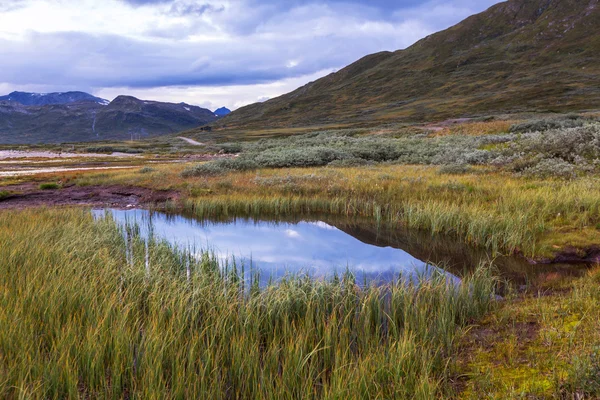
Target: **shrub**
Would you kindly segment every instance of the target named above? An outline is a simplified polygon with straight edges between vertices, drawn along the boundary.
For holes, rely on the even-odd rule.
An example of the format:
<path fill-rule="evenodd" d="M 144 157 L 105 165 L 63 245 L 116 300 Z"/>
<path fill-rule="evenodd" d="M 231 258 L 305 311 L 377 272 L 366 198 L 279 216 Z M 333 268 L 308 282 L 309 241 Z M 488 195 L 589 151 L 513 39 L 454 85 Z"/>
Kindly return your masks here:
<path fill-rule="evenodd" d="M 328 166 L 335 167 L 352 167 L 368 165 L 373 163 L 360 158 L 347 158 L 349 159 L 337 160 L 331 161 L 328 165 Z"/>
<path fill-rule="evenodd" d="M 242 171 L 255 169 L 259 166 L 254 161 L 240 158 L 234 159 L 222 159 L 195 165 L 184 170 L 181 174 L 184 177 L 211 176 L 218 175 L 233 171 Z"/>
<path fill-rule="evenodd" d="M 93 147 L 89 147 L 85 150 L 88 152 L 97 153 L 113 153 L 117 152 L 118 153 L 135 154 L 139 154 L 145 152 L 142 150 L 128 147 L 106 146 L 97 146 Z"/>
<path fill-rule="evenodd" d="M 59 189 L 61 186 L 57 183 L 43 183 L 39 185 L 39 188 L 42 190 L 52 190 Z"/>
<path fill-rule="evenodd" d="M 457 175 L 464 174 L 471 172 L 472 172 L 472 168 L 468 165 L 464 164 L 449 164 L 451 165 L 446 165 L 441 167 L 438 172 L 441 174 Z"/>
<path fill-rule="evenodd" d="M 589 120 L 588 120 L 576 115 L 571 115 L 561 118 L 545 119 L 529 121 L 511 126 L 510 132 L 515 133 L 537 132 L 541 132 L 553 129 L 564 129 L 584 126 Z"/>
<path fill-rule="evenodd" d="M 151 173 L 155 171 L 155 169 L 150 167 L 144 167 L 139 170 L 139 173 L 144 174 L 146 174 Z"/>
<path fill-rule="evenodd" d="M 11 194 L 9 191 L 3 190 L 1 191 L 0 192 L 0 201 L 8 198 L 12 195 Z"/>
<path fill-rule="evenodd" d="M 525 169 L 523 173 L 529 176 L 533 176 L 543 178 L 551 178 L 572 179 L 577 176 L 577 168 L 572 164 L 559 158 L 552 158 L 550 159 L 544 159 L 532 167 Z"/>
<path fill-rule="evenodd" d="M 219 150 L 226 154 L 236 154 L 242 152 L 243 148 L 242 144 L 238 143 L 226 143 L 215 146 L 219 149 Z"/>
<path fill-rule="evenodd" d="M 297 167 L 324 166 L 335 160 L 341 160 L 353 158 L 353 156 L 342 150 L 330 147 L 315 147 L 317 148 L 295 149 L 280 149 L 267 151 L 257 155 L 255 159 L 257 164 L 262 167 L 274 168 Z"/>

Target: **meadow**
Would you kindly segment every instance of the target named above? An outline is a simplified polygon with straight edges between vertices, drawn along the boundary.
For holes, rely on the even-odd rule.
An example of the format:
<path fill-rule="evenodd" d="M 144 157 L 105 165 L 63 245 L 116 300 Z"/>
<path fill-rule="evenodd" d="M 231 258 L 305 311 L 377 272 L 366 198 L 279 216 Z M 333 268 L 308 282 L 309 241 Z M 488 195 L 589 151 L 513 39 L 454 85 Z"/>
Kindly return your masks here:
<path fill-rule="evenodd" d="M 384 398 L 429 399 L 450 394 L 455 350 L 467 326 L 493 307 L 494 278 L 484 266 L 457 288 L 441 279 L 424 280 L 418 285 L 401 284 L 360 289 L 348 274 L 330 282 L 293 278 L 269 287 L 245 286 L 232 264 L 226 272 L 208 252 L 195 259 L 158 241 L 149 242 L 147 264 L 144 242 L 135 235 L 135 227 L 129 227 L 127 240 L 112 219 L 93 220 L 89 211 L 64 209 L 23 211 L 0 214 L 0 396 L 5 399 L 136 398 L 290 398 Z"/>
<path fill-rule="evenodd" d="M 401 224 L 409 228 L 453 235 L 473 245 L 487 248 L 496 253 L 519 253 L 531 258 L 550 259 L 565 251 L 584 256 L 597 245 L 600 228 L 600 126 L 594 118 L 572 117 L 542 120 L 509 125 L 495 122 L 453 127 L 450 133 L 429 135 L 396 133 L 368 134 L 353 131 L 319 132 L 286 138 L 245 142 L 212 144 L 214 148 L 237 156 L 203 163 L 162 166 L 136 171 L 105 172 L 64 178 L 80 185 L 103 185 L 111 183 L 180 191 L 185 196 L 181 204 L 169 206 L 195 213 L 199 217 L 229 215 L 288 215 L 318 213 L 367 216 L 392 225 Z M 498 133 L 499 126 L 508 132 Z"/>
<path fill-rule="evenodd" d="M 600 397 L 600 306 L 600 272 L 593 265 L 583 277 L 549 273 L 521 287 L 502 282 L 502 300 L 493 296 L 499 284 L 494 266 L 482 265 L 456 289 L 435 278 L 422 284 L 359 288 L 349 274 L 329 282 L 292 278 L 264 289 L 240 279 L 241 264 L 223 269 L 209 252 L 197 258 L 154 240 L 147 245 L 129 228 L 127 238 L 111 219 L 94 221 L 88 211 L 79 209 L 34 209 L 0 211 L 0 398 L 290 398 L 466 398 L 544 398 L 577 399 Z M 454 238 L 489 251 L 490 255 L 517 254 L 539 262 L 563 258 L 594 263 L 600 243 L 600 124 L 595 116 L 563 116 L 536 120 L 484 120 L 427 129 L 418 128 L 338 129 L 249 141 L 211 140 L 201 149 L 167 139 L 157 142 L 158 153 L 171 155 L 220 153 L 219 159 L 207 162 L 155 163 L 128 170 L 93 172 L 67 172 L 7 180 L 11 184 L 30 181 L 59 195 L 64 187 L 136 186 L 181 194 L 176 201 L 151 206 L 204 218 L 244 216 L 298 217 L 323 214 L 367 218 L 388 228 L 400 227 Z M 111 145 L 134 147 L 151 156 L 153 143 Z M 19 194 L 2 189 L 0 201 Z"/>

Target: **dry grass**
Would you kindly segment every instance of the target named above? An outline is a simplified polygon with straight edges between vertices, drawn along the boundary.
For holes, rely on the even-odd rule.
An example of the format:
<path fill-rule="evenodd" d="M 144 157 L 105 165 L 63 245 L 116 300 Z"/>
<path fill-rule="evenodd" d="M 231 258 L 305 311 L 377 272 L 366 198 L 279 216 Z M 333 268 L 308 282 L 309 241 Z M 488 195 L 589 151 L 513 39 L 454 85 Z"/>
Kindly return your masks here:
<path fill-rule="evenodd" d="M 508 133 L 512 125 L 521 122 L 516 120 L 495 120 L 497 121 L 481 122 L 470 122 L 453 125 L 445 127 L 435 132 L 432 136 L 450 136 L 454 135 L 475 136 L 499 134 Z"/>

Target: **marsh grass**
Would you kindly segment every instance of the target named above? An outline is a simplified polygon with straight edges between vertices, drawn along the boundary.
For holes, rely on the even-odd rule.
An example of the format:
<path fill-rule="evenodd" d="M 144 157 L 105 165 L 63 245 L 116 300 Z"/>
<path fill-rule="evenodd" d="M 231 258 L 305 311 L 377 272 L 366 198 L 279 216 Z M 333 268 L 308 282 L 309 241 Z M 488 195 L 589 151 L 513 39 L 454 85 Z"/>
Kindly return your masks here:
<path fill-rule="evenodd" d="M 427 231 L 433 234 L 447 234 L 473 245 L 483 247 L 504 254 L 520 252 L 529 257 L 550 258 L 566 247 L 587 248 L 598 244 L 597 227 L 600 223 L 600 185 L 597 177 L 589 177 L 568 181 L 518 177 L 480 167 L 471 167 L 471 171 L 457 175 L 441 173 L 439 168 L 427 166 L 383 165 L 347 168 L 330 167 L 277 169 L 230 172 L 224 175 L 184 178 L 180 175 L 185 165 L 157 167 L 157 173 L 144 175 L 128 171 L 83 174 L 76 182 L 83 185 L 97 185 L 110 184 L 137 185 L 161 189 L 180 190 L 184 195 L 182 203 L 170 205 L 176 209 L 190 211 L 200 217 L 243 216 L 275 216 L 322 213 L 349 216 L 380 217 L 382 223 Z"/>
<path fill-rule="evenodd" d="M 55 190 L 60 188 L 61 186 L 57 183 L 52 182 L 49 182 L 45 183 L 41 183 L 38 187 L 42 190 Z"/>
<path fill-rule="evenodd" d="M 36 210 L 0 213 L 0 397 L 8 399 L 131 398 L 251 398 L 262 399 L 323 398 L 381 398 L 432 399 L 448 392 L 447 380 L 457 341 L 466 326 L 491 308 L 494 280 L 487 269 L 481 269 L 457 287 L 441 279 L 360 289 L 349 275 L 327 282 L 292 277 L 263 289 L 257 285 L 245 286 L 234 263 L 226 272 L 208 252 L 194 257 L 155 240 L 143 241 L 133 226 L 126 229 L 126 236 L 109 217 L 94 221 L 89 212 L 78 210 Z"/>

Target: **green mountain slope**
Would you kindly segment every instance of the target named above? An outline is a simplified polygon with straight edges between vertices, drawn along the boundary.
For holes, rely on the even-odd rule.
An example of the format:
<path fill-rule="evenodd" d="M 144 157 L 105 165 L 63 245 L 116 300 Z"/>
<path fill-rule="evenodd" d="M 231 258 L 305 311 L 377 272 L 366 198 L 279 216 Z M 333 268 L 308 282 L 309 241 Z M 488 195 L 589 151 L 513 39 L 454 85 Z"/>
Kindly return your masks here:
<path fill-rule="evenodd" d="M 365 123 L 395 121 L 419 121 L 502 112 L 541 111 L 570 111 L 600 108 L 600 0 L 511 0 L 499 4 L 448 29 L 425 38 L 405 50 L 370 55 L 339 71 L 302 87 L 286 95 L 239 109 L 216 123 L 215 127 L 238 128 L 272 128 L 345 123 Z"/>

